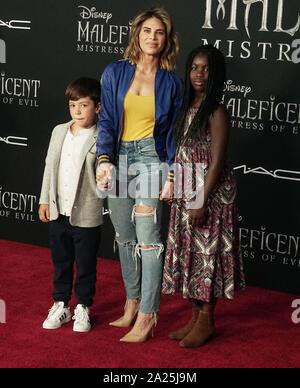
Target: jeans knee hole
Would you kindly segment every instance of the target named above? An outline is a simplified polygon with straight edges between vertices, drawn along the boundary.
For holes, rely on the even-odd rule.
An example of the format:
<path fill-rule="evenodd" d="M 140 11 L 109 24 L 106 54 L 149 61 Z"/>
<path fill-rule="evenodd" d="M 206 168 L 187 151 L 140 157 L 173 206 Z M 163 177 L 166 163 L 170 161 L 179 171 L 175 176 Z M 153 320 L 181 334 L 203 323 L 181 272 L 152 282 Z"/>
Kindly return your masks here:
<path fill-rule="evenodd" d="M 127 247 L 133 246 L 133 248 L 136 244 L 136 241 L 123 242 L 117 241 L 117 242 L 120 246 Z"/>
<path fill-rule="evenodd" d="M 154 214 L 155 214 L 156 210 L 156 208 L 154 207 L 147 206 L 141 205 L 145 208 L 142 210 L 146 210 L 144 209 L 147 208 L 150 210 L 148 211 L 137 211 L 137 206 L 135 206 L 134 213 L 135 211 L 135 215 L 142 216 L 150 216 Z"/>
<path fill-rule="evenodd" d="M 142 245 L 140 248 L 143 250 L 147 250 L 158 249 L 161 247 L 158 245 Z"/>

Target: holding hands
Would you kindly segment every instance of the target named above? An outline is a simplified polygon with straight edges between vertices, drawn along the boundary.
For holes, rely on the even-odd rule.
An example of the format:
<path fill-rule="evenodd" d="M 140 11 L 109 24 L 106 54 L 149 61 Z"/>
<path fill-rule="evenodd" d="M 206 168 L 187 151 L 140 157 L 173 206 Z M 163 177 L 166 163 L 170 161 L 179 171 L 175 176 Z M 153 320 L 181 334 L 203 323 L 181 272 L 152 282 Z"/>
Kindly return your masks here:
<path fill-rule="evenodd" d="M 112 173 L 114 166 L 110 163 L 102 163 L 97 166 L 96 173 L 96 179 L 98 188 L 102 191 L 107 191 L 107 190 L 112 188 L 113 181 L 112 180 Z"/>
<path fill-rule="evenodd" d="M 166 202 L 170 205 L 172 204 L 174 197 L 174 182 L 166 181 L 163 188 L 160 192 L 160 200 L 162 200 Z"/>

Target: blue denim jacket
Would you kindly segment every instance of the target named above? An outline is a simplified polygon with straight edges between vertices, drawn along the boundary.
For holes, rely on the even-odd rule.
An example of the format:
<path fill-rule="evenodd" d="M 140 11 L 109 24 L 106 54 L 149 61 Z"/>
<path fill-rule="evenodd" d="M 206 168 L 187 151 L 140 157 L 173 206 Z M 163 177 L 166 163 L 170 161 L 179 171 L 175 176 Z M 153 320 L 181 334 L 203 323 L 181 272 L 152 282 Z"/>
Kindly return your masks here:
<path fill-rule="evenodd" d="M 97 156 L 100 162 L 115 162 L 117 157 L 122 128 L 123 108 L 124 100 L 132 81 L 136 69 L 136 65 L 132 65 L 126 60 L 121 60 L 110 64 L 106 67 L 102 75 L 101 98 L 102 106 L 99 118 L 98 125 Z M 173 164 L 176 150 L 176 145 L 173 136 L 173 126 L 178 112 L 182 102 L 182 80 L 173 72 L 158 68 L 155 79 L 155 122 L 153 134 L 157 153 L 162 162 L 167 162 L 170 166 Z"/>

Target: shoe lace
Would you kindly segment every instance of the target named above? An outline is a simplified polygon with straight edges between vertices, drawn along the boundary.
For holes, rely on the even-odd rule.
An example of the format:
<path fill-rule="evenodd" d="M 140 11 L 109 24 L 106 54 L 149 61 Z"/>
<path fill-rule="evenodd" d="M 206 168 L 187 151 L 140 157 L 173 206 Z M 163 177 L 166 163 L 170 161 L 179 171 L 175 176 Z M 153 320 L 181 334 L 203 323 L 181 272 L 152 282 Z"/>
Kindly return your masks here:
<path fill-rule="evenodd" d="M 72 319 L 76 321 L 89 321 L 89 315 L 87 309 L 88 308 L 81 307 L 77 307 L 74 312 L 75 313 Z"/>
<path fill-rule="evenodd" d="M 49 311 L 47 319 L 50 318 L 55 318 L 57 314 L 59 307 L 60 307 L 58 303 L 54 303 L 54 305 L 47 311 Z"/>

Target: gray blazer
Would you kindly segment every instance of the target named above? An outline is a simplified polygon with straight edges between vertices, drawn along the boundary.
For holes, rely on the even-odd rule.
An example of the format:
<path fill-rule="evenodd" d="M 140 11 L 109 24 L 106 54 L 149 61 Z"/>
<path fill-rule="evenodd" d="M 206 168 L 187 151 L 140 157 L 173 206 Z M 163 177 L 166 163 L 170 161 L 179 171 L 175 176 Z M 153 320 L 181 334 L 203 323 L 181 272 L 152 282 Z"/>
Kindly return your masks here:
<path fill-rule="evenodd" d="M 98 133 L 96 124 L 94 130 L 88 138 L 83 148 L 80 156 L 82 165 L 70 218 L 71 225 L 81 227 L 96 227 L 103 223 L 102 206 L 103 208 L 103 199 L 98 197 L 96 189 L 96 182 L 95 175 L 97 162 L 96 155 L 96 142 Z M 58 202 L 57 198 L 58 184 L 58 172 L 62 148 L 66 134 L 70 127 L 72 120 L 70 122 L 56 126 L 53 130 L 47 154 L 39 204 L 49 204 L 50 210 L 50 220 L 56 220 L 59 216 Z"/>

